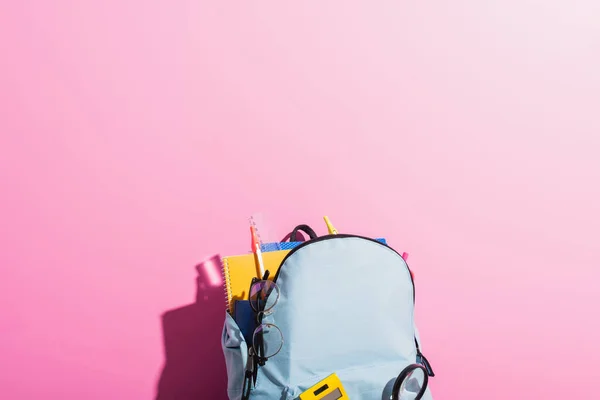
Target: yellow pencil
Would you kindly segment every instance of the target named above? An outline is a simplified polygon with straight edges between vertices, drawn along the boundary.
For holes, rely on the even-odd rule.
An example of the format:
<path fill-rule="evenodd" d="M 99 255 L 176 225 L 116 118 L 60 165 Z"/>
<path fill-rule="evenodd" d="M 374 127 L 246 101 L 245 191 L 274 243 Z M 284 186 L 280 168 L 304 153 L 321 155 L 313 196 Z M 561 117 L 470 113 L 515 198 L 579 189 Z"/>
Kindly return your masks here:
<path fill-rule="evenodd" d="M 338 231 L 334 228 L 329 219 L 327 216 L 325 216 L 323 217 L 327 226 L 329 234 L 336 235 L 334 234 L 338 234 Z"/>
<path fill-rule="evenodd" d="M 252 241 L 252 250 L 254 255 L 257 277 L 258 275 L 258 279 L 262 279 L 265 273 L 264 266 L 260 244 L 256 230 L 254 226 L 250 226 Z"/>

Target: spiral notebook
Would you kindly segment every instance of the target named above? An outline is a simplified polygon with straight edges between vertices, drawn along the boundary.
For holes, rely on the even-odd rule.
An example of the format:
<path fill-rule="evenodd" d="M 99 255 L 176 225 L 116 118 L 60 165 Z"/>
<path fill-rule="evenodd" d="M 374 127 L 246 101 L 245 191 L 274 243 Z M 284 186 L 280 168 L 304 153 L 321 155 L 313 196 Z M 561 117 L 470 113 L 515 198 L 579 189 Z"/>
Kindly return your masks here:
<path fill-rule="evenodd" d="M 234 315 L 234 307 L 237 300 L 248 300 L 248 292 L 252 278 L 256 276 L 256 268 L 253 253 L 248 254 L 222 257 L 222 265 L 223 281 L 226 298 L 226 307 L 230 314 Z M 269 251 L 262 254 L 265 270 L 269 270 L 269 279 L 273 279 L 281 263 L 290 250 L 281 250 L 279 251 Z"/>

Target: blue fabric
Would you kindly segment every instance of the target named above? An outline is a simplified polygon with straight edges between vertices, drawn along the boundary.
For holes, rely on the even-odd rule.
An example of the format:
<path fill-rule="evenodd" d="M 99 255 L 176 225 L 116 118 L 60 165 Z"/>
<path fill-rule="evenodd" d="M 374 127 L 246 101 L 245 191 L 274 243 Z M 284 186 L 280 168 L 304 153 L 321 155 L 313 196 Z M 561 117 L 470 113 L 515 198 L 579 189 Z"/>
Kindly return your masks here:
<path fill-rule="evenodd" d="M 415 362 L 417 357 L 415 342 L 417 332 L 414 319 L 413 286 L 408 268 L 401 256 L 384 244 L 356 237 L 336 237 L 310 243 L 290 255 L 282 265 L 276 282 L 280 290 L 280 297 L 272 313 L 264 318 L 262 322 L 275 324 L 282 331 L 284 342 L 281 351 L 258 369 L 257 382 L 250 395 L 250 400 L 294 400 L 308 388 L 334 372 L 338 375 L 351 400 L 381 400 L 403 368 Z M 241 400 L 244 368 L 247 356 L 247 346 L 239 328 L 231 316 L 226 315 L 223 337 L 223 346 L 228 372 L 228 392 L 230 400 Z M 422 400 L 433 400 L 429 389 Z M 265 337 L 267 348 L 270 339 Z"/>
<path fill-rule="evenodd" d="M 261 252 L 267 252 L 292 249 L 305 242 L 271 242 L 267 243 L 261 244 Z M 376 240 L 383 244 L 387 244 L 386 239 L 384 238 L 377 238 Z"/>

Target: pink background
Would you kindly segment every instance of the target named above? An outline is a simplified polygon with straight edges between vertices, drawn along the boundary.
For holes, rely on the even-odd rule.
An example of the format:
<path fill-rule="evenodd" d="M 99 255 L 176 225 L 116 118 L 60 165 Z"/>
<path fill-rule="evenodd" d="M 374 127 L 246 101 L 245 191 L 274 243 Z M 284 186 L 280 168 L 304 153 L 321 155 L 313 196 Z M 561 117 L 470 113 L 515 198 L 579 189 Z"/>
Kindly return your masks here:
<path fill-rule="evenodd" d="M 407 251 L 416 276 L 418 321 L 426 353 L 438 374 L 431 382 L 436 399 L 528 399 L 591 398 L 599 376 L 598 267 L 600 104 L 600 3 L 596 1 L 471 0 L 443 1 L 312 2 L 94 1 L 3 1 L 0 6 L 0 184 L 2 191 L 0 238 L 0 397 L 8 399 L 152 399 L 160 386 L 161 400 L 190 399 L 204 387 L 203 398 L 221 399 L 225 380 L 218 339 L 223 315 L 221 290 L 196 281 L 195 265 L 210 256 L 248 251 L 247 217 L 261 210 L 278 237 L 298 223 L 307 223 L 326 233 L 321 217 L 327 213 L 339 231 L 386 237 L 399 251 Z M 171 362 L 163 375 L 165 343 Z"/>

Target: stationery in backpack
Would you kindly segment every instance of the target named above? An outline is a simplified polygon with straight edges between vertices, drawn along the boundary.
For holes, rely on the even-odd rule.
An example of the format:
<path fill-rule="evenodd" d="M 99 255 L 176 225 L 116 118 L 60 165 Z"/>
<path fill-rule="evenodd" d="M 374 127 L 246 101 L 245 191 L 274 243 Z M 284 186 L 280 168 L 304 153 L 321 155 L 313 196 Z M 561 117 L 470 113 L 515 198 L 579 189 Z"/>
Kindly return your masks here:
<path fill-rule="evenodd" d="M 277 242 L 260 243 L 260 248 L 262 252 L 266 252 L 282 250 L 290 250 L 305 242 L 301 241 L 297 241 L 299 231 L 305 232 L 311 240 L 317 237 L 316 233 L 308 225 L 298 225 L 283 241 Z M 324 219 L 328 229 L 329 234 L 337 234 L 337 230 L 333 226 L 326 215 Z M 376 240 L 383 244 L 387 244 L 386 239 L 384 238 L 377 238 Z M 258 232 L 256 225 L 252 219 L 251 220 Z"/>
<path fill-rule="evenodd" d="M 237 300 L 248 300 L 248 292 L 252 278 L 256 276 L 256 269 L 254 256 L 251 252 L 250 254 L 239 255 L 223 257 L 222 260 L 223 283 L 225 288 L 226 300 L 226 307 L 230 314 L 234 314 L 234 305 Z M 270 271 L 269 279 L 272 280 L 285 256 L 289 253 L 289 250 L 279 250 L 266 252 L 262 254 L 265 268 Z"/>
<path fill-rule="evenodd" d="M 225 288 L 226 300 L 226 309 L 234 318 L 237 322 L 236 313 L 240 320 L 247 320 L 248 308 L 245 304 L 240 304 L 240 308 L 235 313 L 235 306 L 237 302 L 247 300 L 249 287 L 253 277 L 257 277 L 255 255 L 252 253 L 247 254 L 223 257 L 222 261 L 223 283 Z M 267 246 L 270 250 L 262 253 L 262 261 L 266 270 L 269 270 L 271 281 L 275 275 L 282 261 L 292 248 L 281 250 L 275 250 L 271 247 Z M 290 242 L 296 242 L 298 231 L 305 231 L 312 240 L 317 237 L 316 233 L 309 227 L 305 225 L 299 225 L 290 233 Z M 254 220 L 251 217 L 251 229 L 254 235 L 258 236 L 258 248 L 263 251 L 263 245 L 260 241 L 260 236 Z"/>

